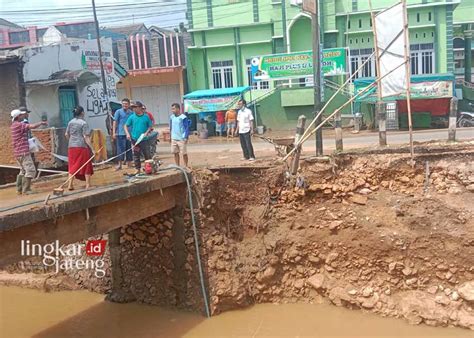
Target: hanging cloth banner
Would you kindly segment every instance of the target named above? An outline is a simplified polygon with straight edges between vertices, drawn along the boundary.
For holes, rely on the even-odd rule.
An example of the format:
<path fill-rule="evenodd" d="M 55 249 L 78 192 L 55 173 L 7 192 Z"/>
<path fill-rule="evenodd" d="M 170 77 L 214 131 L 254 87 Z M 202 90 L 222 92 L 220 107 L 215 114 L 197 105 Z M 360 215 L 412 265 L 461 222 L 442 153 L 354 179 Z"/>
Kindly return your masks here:
<path fill-rule="evenodd" d="M 405 58 L 404 53 L 404 36 L 403 31 L 404 13 L 402 3 L 399 3 L 375 15 L 375 29 L 377 37 L 378 53 L 377 57 L 380 65 L 380 72 L 379 77 L 382 77 L 404 62 Z M 406 71 L 406 67 L 400 67 L 381 80 L 381 97 L 399 95 L 407 90 Z"/>
<path fill-rule="evenodd" d="M 231 109 L 235 109 L 239 100 L 241 99 L 241 95 L 235 95 L 231 96 L 209 97 L 204 98 L 190 99 L 184 99 L 185 111 L 189 113 L 214 112 L 215 111 L 225 111 Z"/>

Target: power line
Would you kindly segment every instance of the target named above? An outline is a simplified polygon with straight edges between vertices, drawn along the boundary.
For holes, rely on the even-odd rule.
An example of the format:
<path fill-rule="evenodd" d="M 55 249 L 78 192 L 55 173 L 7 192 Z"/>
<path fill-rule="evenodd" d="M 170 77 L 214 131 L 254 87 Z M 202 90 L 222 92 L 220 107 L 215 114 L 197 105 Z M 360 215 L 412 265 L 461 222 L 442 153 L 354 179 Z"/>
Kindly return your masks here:
<path fill-rule="evenodd" d="M 31 13 L 34 14 L 63 12 L 80 11 L 91 11 L 93 6 L 89 6 L 71 7 L 66 6 L 62 6 L 59 8 L 51 8 L 53 7 L 45 8 L 26 9 L 18 10 L 0 10 L 0 14 L 27 14 Z M 124 3 L 120 3 L 98 6 L 96 6 L 96 10 L 98 11 L 102 9 L 115 10 L 123 10 L 123 7 L 140 7 L 152 5 L 166 4 L 162 6 L 186 5 L 184 2 L 176 4 L 176 3 L 171 4 L 170 1 L 164 0 L 159 1 L 140 2 Z"/>

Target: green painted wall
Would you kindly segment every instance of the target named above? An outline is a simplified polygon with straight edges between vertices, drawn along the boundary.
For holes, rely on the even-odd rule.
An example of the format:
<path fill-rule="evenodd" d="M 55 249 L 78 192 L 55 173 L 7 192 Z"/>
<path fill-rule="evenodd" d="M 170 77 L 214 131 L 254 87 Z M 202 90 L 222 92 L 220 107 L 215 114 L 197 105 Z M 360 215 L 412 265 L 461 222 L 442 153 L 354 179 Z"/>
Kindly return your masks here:
<path fill-rule="evenodd" d="M 312 50 L 312 40 L 311 19 L 305 16 L 303 16 L 298 18 L 290 28 L 289 41 L 290 39 L 290 48 L 292 52 Z"/>
<path fill-rule="evenodd" d="M 435 12 L 435 20 L 436 24 L 435 37 L 435 50 L 439 52 L 436 53 L 436 67 L 435 72 L 442 73 L 447 71 L 447 54 L 445 49 L 447 45 L 447 36 L 446 13 L 446 8 L 441 6 L 437 6 Z"/>
<path fill-rule="evenodd" d="M 188 61 L 187 65 L 188 71 L 187 70 L 189 88 L 193 88 L 191 89 L 194 90 L 194 88 L 198 88 L 202 89 L 207 88 L 207 85 L 204 76 L 201 76 L 204 68 L 204 50 L 197 49 L 193 49 L 188 51 Z"/>
<path fill-rule="evenodd" d="M 258 0 L 258 16 L 253 16 L 254 0 L 242 0 L 233 4 L 226 0 L 190 0 L 194 25 L 192 30 L 195 46 L 203 49 L 189 49 L 189 64 L 191 68 L 188 75 L 191 91 L 212 86 L 211 61 L 234 60 L 234 84 L 237 85 L 237 78 L 244 86 L 249 82 L 245 61 L 253 56 L 290 51 L 311 50 L 311 22 L 309 18 L 301 15 L 300 7 L 291 5 L 290 0 L 286 0 L 286 25 L 289 30 L 288 45 L 284 45 L 284 35 L 282 17 L 282 3 L 277 0 Z M 461 37 L 467 22 L 474 22 L 474 0 L 461 0 L 460 4 L 450 4 L 450 0 L 407 0 L 408 6 L 418 5 L 414 8 L 409 8 L 410 44 L 434 43 L 435 57 L 434 71 L 440 73 L 452 71 L 453 63 L 452 41 L 453 27 Z M 348 46 L 353 49 L 373 48 L 373 37 L 368 4 L 367 0 L 320 0 L 321 11 L 324 19 L 322 26 L 325 32 L 323 41 L 325 48 L 342 47 Z M 290 107 L 283 108 L 279 91 L 261 101 L 262 117 L 267 126 L 275 128 L 286 125 L 293 126 L 299 114 L 312 111 L 312 106 Z M 379 10 L 394 4 L 395 0 L 372 0 L 374 9 Z M 347 101 L 346 96 L 340 95 L 328 111 L 335 109 L 338 105 Z M 212 28 L 208 29 L 209 18 L 205 5 L 212 3 Z M 306 95 L 307 89 L 295 87 L 290 90 L 296 95 Z M 262 95 L 265 91 L 253 91 L 253 97 Z M 327 98 L 333 93 L 327 87 L 325 93 Z M 358 11 L 353 13 L 353 3 Z M 350 113 L 350 107 L 343 112 Z M 206 31 L 204 40 L 202 30 Z"/>
<path fill-rule="evenodd" d="M 474 23 L 474 1 L 470 0 L 463 0 L 454 10 L 454 23 L 457 24 Z"/>

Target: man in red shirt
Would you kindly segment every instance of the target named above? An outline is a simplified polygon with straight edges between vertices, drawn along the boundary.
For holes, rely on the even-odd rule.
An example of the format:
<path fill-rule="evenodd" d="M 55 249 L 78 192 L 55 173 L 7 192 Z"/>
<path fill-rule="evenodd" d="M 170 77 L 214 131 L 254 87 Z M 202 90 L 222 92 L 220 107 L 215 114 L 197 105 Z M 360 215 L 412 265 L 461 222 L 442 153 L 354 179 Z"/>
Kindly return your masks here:
<path fill-rule="evenodd" d="M 12 123 L 11 128 L 12 143 L 15 157 L 20 167 L 20 172 L 17 178 L 17 194 L 27 194 L 31 193 L 31 180 L 36 176 L 36 169 L 30 152 L 28 140 L 28 133 L 31 129 L 35 129 L 43 125 L 47 125 L 47 121 L 43 121 L 33 124 L 29 124 L 21 122 L 27 117 L 29 112 L 27 110 L 23 111 L 16 109 L 11 112 Z"/>
<path fill-rule="evenodd" d="M 221 136 L 223 136 L 224 131 L 225 127 L 225 112 L 223 111 L 217 111 L 216 114 L 216 122 L 217 126 L 216 131 Z"/>

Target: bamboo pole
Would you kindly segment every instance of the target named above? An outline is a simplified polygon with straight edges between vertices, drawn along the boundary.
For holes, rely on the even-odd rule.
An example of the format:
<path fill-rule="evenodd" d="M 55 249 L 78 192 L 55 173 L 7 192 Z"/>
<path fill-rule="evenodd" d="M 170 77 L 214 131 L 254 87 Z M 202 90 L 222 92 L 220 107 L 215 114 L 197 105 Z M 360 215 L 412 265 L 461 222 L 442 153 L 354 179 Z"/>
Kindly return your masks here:
<path fill-rule="evenodd" d="M 311 130 L 309 134 L 303 136 L 299 142 L 295 143 L 295 147 L 281 160 L 283 161 L 287 160 L 289 156 L 293 154 L 295 150 L 300 145 L 306 141 L 311 135 L 315 133 L 316 130 L 320 128 L 339 111 L 345 107 L 350 104 L 358 97 L 365 93 L 370 89 L 374 87 L 380 81 L 386 77 L 405 64 L 405 60 L 404 62 L 400 64 L 383 76 L 375 80 L 374 82 L 358 93 L 327 117 L 321 124 L 317 126 L 312 130 Z"/>
<path fill-rule="evenodd" d="M 378 82 L 377 87 L 377 94 L 376 113 L 378 122 L 379 132 L 379 146 L 387 146 L 386 122 L 386 118 L 385 111 L 383 104 L 381 82 Z M 377 35 L 375 17 L 373 12 L 371 0 L 369 0 L 369 7 L 371 15 L 373 35 L 374 35 L 374 47 L 376 58 L 376 63 L 377 77 L 380 77 L 381 73 L 380 66 L 380 52 L 379 52 Z"/>
<path fill-rule="evenodd" d="M 357 72 L 362 69 L 365 65 L 365 64 L 369 62 L 371 57 L 376 54 L 375 53 L 374 51 L 368 58 L 367 60 L 363 62 L 361 66 L 354 72 L 354 74 L 349 76 L 349 77 L 339 88 L 330 98 L 324 105 L 319 112 L 313 119 L 306 129 L 304 135 L 303 133 L 302 138 L 306 136 L 311 130 L 310 129 L 316 122 L 320 115 L 322 115 L 325 110 L 334 98 L 351 80 Z M 314 79 L 313 82 L 314 84 Z"/>
<path fill-rule="evenodd" d="M 414 158 L 413 135 L 412 119 L 411 110 L 411 98 L 410 91 L 411 87 L 410 78 L 411 69 L 410 64 L 409 41 L 408 30 L 408 26 L 407 9 L 406 0 L 402 0 L 404 26 L 403 24 L 404 38 L 404 42 L 406 78 L 406 95 L 408 115 L 409 136 L 411 159 L 411 165 L 414 166 Z"/>

